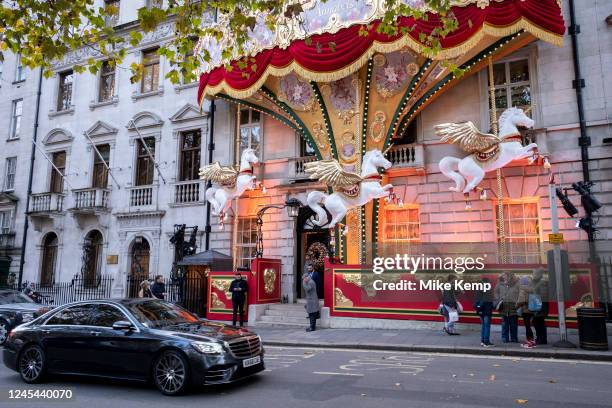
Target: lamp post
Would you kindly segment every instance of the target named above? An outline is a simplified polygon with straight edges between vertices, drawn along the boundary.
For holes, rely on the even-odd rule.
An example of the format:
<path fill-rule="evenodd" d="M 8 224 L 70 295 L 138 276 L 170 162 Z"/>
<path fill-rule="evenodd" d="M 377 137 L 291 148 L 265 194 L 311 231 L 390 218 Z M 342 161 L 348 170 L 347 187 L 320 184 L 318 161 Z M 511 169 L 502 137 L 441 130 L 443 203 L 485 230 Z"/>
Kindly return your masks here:
<path fill-rule="evenodd" d="M 256 256 L 258 258 L 263 258 L 263 235 L 262 230 L 263 220 L 263 216 L 266 211 L 271 208 L 280 209 L 286 208 L 288 216 L 293 219 L 297 218 L 301 204 L 296 198 L 290 198 L 282 205 L 268 205 L 261 208 L 257 213 L 257 221 L 256 219 L 257 229 Z"/>

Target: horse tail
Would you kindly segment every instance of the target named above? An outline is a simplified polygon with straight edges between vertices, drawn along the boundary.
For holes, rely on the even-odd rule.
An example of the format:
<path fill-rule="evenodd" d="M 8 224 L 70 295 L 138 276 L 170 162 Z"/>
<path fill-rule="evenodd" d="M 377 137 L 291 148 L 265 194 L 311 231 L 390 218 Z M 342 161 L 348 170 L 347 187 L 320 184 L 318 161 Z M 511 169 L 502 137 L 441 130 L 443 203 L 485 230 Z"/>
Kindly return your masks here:
<path fill-rule="evenodd" d="M 447 177 L 451 179 L 455 182 L 455 186 L 448 188 L 452 191 L 460 192 L 464 189 L 466 181 L 465 179 L 461 174 L 457 172 L 459 163 L 460 163 L 461 159 L 454 157 L 450 156 L 446 156 L 440 160 L 439 164 L 439 168 L 442 173 Z"/>
<path fill-rule="evenodd" d="M 310 208 L 317 214 L 317 218 L 313 223 L 318 226 L 322 226 L 329 222 L 328 217 L 326 212 L 321 205 L 325 200 L 328 196 L 328 195 L 319 191 L 313 191 L 308 194 L 307 199 L 307 203 Z"/>
<path fill-rule="evenodd" d="M 214 199 L 215 193 L 217 192 L 217 188 L 212 186 L 206 190 L 205 196 L 206 200 L 212 207 L 213 213 L 215 213 L 215 215 L 218 215 L 217 203 Z"/>

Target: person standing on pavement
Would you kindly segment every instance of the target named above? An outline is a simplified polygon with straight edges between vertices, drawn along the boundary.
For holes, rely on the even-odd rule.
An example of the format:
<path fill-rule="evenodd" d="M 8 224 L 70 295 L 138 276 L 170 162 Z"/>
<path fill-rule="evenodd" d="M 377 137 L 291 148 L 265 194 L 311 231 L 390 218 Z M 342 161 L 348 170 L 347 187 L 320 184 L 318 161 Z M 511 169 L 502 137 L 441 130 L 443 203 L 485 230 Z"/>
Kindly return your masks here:
<path fill-rule="evenodd" d="M 153 284 L 151 287 L 151 291 L 154 297 L 160 299 L 164 300 L 166 295 L 166 289 L 165 284 L 163 280 L 163 276 L 161 275 L 157 275 Z"/>
<path fill-rule="evenodd" d="M 231 282 L 229 290 L 232 295 L 232 299 L 233 313 L 232 318 L 233 322 L 233 326 L 236 326 L 237 320 L 237 315 L 239 315 L 240 328 L 244 326 L 244 305 L 248 291 L 248 286 L 247 281 L 243 279 L 241 274 L 239 270 L 236 270 L 235 275 L 235 279 Z"/>
<path fill-rule="evenodd" d="M 310 264 L 307 268 L 307 273 L 311 278 L 314 282 L 316 287 L 317 292 L 317 296 L 318 298 L 322 298 L 322 282 L 321 275 L 314 269 L 314 265 Z"/>
<path fill-rule="evenodd" d="M 493 290 L 489 290 L 487 291 L 478 291 L 476 294 L 476 301 L 474 305 L 474 308 L 481 321 L 481 346 L 488 347 L 495 345 L 490 340 L 490 335 L 491 321 L 494 307 L 493 300 Z M 490 285 L 490 280 L 483 276 L 481 283 Z"/>
<path fill-rule="evenodd" d="M 138 297 L 141 298 L 153 298 L 155 297 L 152 292 L 151 289 L 151 285 L 149 281 L 150 280 L 143 280 L 140 284 L 140 289 L 138 293 Z"/>
<path fill-rule="evenodd" d="M 535 339 L 536 345 L 547 345 L 547 339 L 546 318 L 548 315 L 549 308 L 548 297 L 548 281 L 544 278 L 545 268 L 539 268 L 534 271 L 532 277 L 533 293 L 539 300 L 541 303 L 540 311 L 534 311 L 533 322 L 536 334 L 536 338 Z"/>
<path fill-rule="evenodd" d="M 500 276 L 497 286 L 495 288 L 495 309 L 501 314 L 502 320 L 502 341 L 505 343 L 511 342 L 518 343 L 518 326 L 517 303 L 519 292 L 519 282 L 514 273 L 505 270 Z"/>
<path fill-rule="evenodd" d="M 533 316 L 533 312 L 529 310 L 529 297 L 533 292 L 533 286 L 531 278 L 528 276 L 524 276 L 520 278 L 519 285 L 519 294 L 517 300 L 517 313 L 522 317 L 526 333 L 526 341 L 521 346 L 524 348 L 532 348 L 536 346 L 532 326 Z"/>
<path fill-rule="evenodd" d="M 444 318 L 444 331 L 449 335 L 460 335 L 455 330 L 454 325 L 458 320 L 459 313 L 461 313 L 463 308 L 457 300 L 457 295 L 461 293 L 453 288 L 449 289 L 442 290 L 441 301 L 441 312 Z M 452 274 L 447 277 L 447 282 L 452 284 L 456 279 Z"/>
<path fill-rule="evenodd" d="M 306 297 L 306 303 L 304 306 L 308 314 L 309 320 L 309 328 L 305 331 L 310 332 L 316 330 L 316 320 L 320 317 L 319 304 L 319 300 L 317 294 L 317 290 L 316 285 L 314 281 L 309 274 L 304 274 L 302 279 L 302 285 L 305 291 Z"/>

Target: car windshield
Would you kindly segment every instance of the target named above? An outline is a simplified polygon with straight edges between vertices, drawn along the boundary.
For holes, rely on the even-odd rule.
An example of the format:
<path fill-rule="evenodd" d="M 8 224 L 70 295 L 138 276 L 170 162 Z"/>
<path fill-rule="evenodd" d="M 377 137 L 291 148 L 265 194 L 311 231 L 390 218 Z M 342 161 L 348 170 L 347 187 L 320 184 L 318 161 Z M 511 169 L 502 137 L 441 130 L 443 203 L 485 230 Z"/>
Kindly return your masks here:
<path fill-rule="evenodd" d="M 153 328 L 181 324 L 198 323 L 198 318 L 186 310 L 178 306 L 171 303 L 159 300 L 152 300 L 132 304 L 127 306 L 134 316 L 143 324 L 148 327 Z"/>
<path fill-rule="evenodd" d="M 11 292 L 0 292 L 0 304 L 25 303 L 34 303 L 34 301 L 27 296 L 19 292 L 9 291 Z"/>

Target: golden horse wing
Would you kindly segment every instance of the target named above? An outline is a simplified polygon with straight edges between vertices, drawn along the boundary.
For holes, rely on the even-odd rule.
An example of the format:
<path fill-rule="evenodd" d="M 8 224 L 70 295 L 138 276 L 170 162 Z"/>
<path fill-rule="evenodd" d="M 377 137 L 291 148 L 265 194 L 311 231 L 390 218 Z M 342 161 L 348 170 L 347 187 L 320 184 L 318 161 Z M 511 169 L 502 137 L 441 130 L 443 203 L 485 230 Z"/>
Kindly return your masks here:
<path fill-rule="evenodd" d="M 205 180 L 209 180 L 214 183 L 221 184 L 230 184 L 234 183 L 238 175 L 238 171 L 232 167 L 226 166 L 221 166 L 218 161 L 214 163 L 203 167 L 199 168 L 199 173 L 200 179 Z"/>
<path fill-rule="evenodd" d="M 360 175 L 352 172 L 345 171 L 338 161 L 332 159 L 330 160 L 326 160 L 311 162 L 305 164 L 305 172 L 309 174 L 311 179 L 318 179 L 323 182 L 332 187 L 350 187 L 360 183 L 363 179 Z"/>
<path fill-rule="evenodd" d="M 435 126 L 436 134 L 440 137 L 442 142 L 457 144 L 463 150 L 469 153 L 482 152 L 500 143 L 502 139 L 492 134 L 484 133 L 480 132 L 476 126 L 470 121 L 458 123 L 446 123 Z"/>

